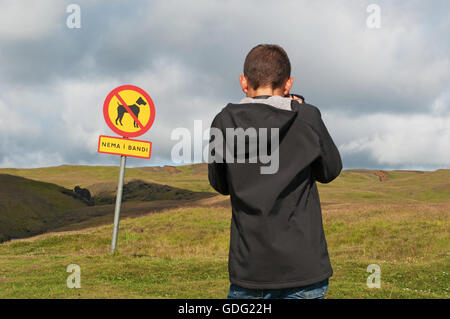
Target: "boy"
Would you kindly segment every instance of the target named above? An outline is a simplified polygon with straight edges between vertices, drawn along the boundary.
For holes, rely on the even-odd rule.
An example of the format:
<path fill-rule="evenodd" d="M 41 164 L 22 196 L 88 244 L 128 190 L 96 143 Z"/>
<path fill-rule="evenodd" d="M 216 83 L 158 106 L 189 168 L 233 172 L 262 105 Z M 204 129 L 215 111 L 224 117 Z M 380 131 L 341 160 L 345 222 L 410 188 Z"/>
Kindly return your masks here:
<path fill-rule="evenodd" d="M 244 75 L 240 75 L 240 84 L 246 97 L 238 104 L 228 104 L 214 119 L 210 129 L 224 136 L 224 143 L 217 143 L 217 134 L 211 136 L 210 155 L 215 157 L 208 164 L 210 185 L 220 193 L 230 196 L 232 211 L 229 258 L 229 278 L 231 283 L 228 298 L 324 298 L 328 287 L 328 279 L 332 274 L 322 223 L 321 209 L 316 182 L 329 183 L 338 176 L 342 168 L 340 155 L 322 120 L 319 109 L 303 102 L 303 98 L 289 94 L 293 81 L 289 57 L 280 46 L 263 44 L 255 47 L 247 54 L 244 65 Z M 268 148 L 279 164 L 268 173 L 262 170 L 267 162 Z M 256 140 L 250 132 L 268 132 Z M 259 156 L 257 160 L 250 154 L 253 150 Z M 235 144 L 236 139 L 242 142 L 243 148 Z M 263 138 L 271 134 L 270 142 Z"/>

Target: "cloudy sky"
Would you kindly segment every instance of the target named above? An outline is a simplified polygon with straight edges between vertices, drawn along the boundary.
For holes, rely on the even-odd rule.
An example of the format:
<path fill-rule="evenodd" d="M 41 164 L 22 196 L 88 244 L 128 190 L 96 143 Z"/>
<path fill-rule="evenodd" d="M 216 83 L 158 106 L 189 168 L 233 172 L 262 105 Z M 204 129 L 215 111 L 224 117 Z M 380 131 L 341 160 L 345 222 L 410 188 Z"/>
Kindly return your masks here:
<path fill-rule="evenodd" d="M 243 97 L 238 81 L 245 56 L 251 48 L 260 43 L 276 43 L 284 47 L 290 58 L 295 80 L 293 92 L 304 95 L 310 103 L 318 107 L 342 155 L 345 168 L 423 169 L 450 168 L 450 4 L 449 0 L 417 1 L 413 0 L 395 1 L 267 1 L 217 0 L 177 1 L 164 0 L 144 1 L 86 0 L 81 1 L 43 0 L 37 1 L 15 0 L 0 0 L 0 167 L 35 167 L 67 164 L 118 165 L 119 157 L 97 153 L 98 135 L 115 135 L 104 122 L 102 108 L 105 97 L 114 88 L 123 84 L 134 84 L 147 91 L 155 102 L 156 118 L 153 127 L 141 138 L 153 142 L 152 156 L 150 160 L 129 159 L 128 164 L 134 166 L 172 164 L 170 153 L 176 142 L 169 138 L 173 129 L 183 127 L 193 130 L 193 120 L 203 120 L 205 130 L 214 116 L 229 102 L 237 102 Z M 68 29 L 67 24 L 67 5 L 77 3 L 81 9 L 81 29 Z M 381 28 L 368 28 L 366 22 L 369 15 L 367 8 L 373 2 L 381 7 Z"/>

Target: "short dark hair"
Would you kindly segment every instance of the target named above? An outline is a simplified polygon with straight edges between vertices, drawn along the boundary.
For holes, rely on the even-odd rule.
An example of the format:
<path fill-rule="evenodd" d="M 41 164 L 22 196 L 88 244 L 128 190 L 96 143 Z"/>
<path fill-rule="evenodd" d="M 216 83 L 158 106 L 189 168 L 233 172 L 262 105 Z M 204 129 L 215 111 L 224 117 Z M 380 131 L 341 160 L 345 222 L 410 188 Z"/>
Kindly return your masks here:
<path fill-rule="evenodd" d="M 250 51 L 247 55 L 244 64 L 244 74 L 248 79 L 249 84 L 255 91 L 259 87 L 271 86 L 273 88 L 279 88 L 283 85 L 284 81 L 290 77 L 291 67 L 288 56 L 284 49 L 278 45 L 264 44 L 260 44 L 250 50 Z"/>

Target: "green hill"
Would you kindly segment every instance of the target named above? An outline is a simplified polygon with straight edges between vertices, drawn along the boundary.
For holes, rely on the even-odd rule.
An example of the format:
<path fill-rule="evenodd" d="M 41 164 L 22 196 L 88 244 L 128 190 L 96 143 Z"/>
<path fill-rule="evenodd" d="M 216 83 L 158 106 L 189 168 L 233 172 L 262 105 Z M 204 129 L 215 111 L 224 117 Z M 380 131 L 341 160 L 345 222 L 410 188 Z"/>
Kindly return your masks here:
<path fill-rule="evenodd" d="M 90 221 L 90 224 L 99 225 L 113 220 L 114 205 L 117 185 L 111 182 L 94 188 L 97 192 L 90 204 L 95 203 L 95 206 L 87 206 L 88 202 L 75 197 L 74 192 L 61 186 L 6 174 L 0 174 L 0 242 L 12 239 L 28 237 L 49 231 L 69 225 Z M 133 180 L 124 185 L 123 198 L 124 203 L 121 215 L 129 217 L 141 215 L 149 212 L 186 205 L 189 201 L 209 197 L 215 194 L 204 192 L 198 192 L 152 183 L 148 183 L 138 180 Z"/>
<path fill-rule="evenodd" d="M 450 169 L 442 169 L 434 171 L 406 171 L 402 170 L 384 171 L 360 169 L 344 170 L 336 180 L 326 185 L 318 184 L 322 200 L 331 202 L 342 201 L 349 202 L 353 201 L 358 203 L 362 201 L 375 202 L 409 202 L 440 201 L 450 198 Z M 117 185 L 118 166 L 77 166 L 63 165 L 63 166 L 28 169 L 0 169 L 0 173 L 15 175 L 31 179 L 56 184 L 71 189 L 78 185 L 89 189 L 94 196 L 105 190 L 114 190 Z M 130 182 L 137 179 L 147 183 L 161 184 L 197 192 L 215 192 L 210 186 L 207 177 L 207 164 L 195 164 L 193 165 L 154 167 L 147 167 L 127 168 L 125 174 L 125 183 Z M 381 182 L 378 174 L 384 174 L 385 178 Z"/>
<path fill-rule="evenodd" d="M 118 166 L 83 166 L 61 165 L 63 166 L 28 169 L 0 169 L 0 173 L 8 174 L 25 177 L 30 179 L 52 183 L 71 189 L 78 185 L 87 188 L 92 189 L 91 193 L 96 194 L 95 189 L 98 184 L 104 185 L 110 183 L 117 186 L 118 174 L 119 170 Z M 150 183 L 162 184 L 194 191 L 205 192 L 212 191 L 208 181 L 205 177 L 207 172 L 207 166 L 204 164 L 194 164 L 196 165 L 153 167 L 148 167 L 126 168 L 125 177 L 125 183 L 137 179 Z"/>
<path fill-rule="evenodd" d="M 30 180 L 20 177 L 4 174 L 0 174 L 0 242 L 8 239 L 26 237 L 47 231 L 58 219 L 63 212 L 74 209 L 85 207 L 85 203 L 70 196 L 63 194 L 64 188 L 53 184 Z"/>

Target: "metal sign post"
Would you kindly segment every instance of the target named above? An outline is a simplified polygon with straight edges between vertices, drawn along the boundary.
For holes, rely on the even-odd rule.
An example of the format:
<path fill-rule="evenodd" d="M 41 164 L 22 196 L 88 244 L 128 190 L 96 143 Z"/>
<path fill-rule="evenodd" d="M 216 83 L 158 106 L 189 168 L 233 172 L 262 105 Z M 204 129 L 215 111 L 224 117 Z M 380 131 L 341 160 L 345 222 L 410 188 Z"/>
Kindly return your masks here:
<path fill-rule="evenodd" d="M 129 138 L 141 136 L 149 130 L 153 123 L 155 118 L 155 109 L 154 104 L 150 96 L 142 89 L 136 86 L 130 85 L 122 85 L 112 90 L 107 96 L 103 105 L 103 113 L 106 123 L 111 130 L 123 137 L 121 138 L 101 135 L 99 139 L 97 152 L 106 154 L 121 155 L 119 174 L 114 216 L 114 223 L 110 253 L 114 255 L 117 245 L 120 216 L 126 161 L 127 156 L 132 157 L 150 159 L 152 143 L 148 141 L 137 140 Z"/>
<path fill-rule="evenodd" d="M 111 246 L 111 254 L 115 254 L 114 253 L 116 249 L 118 233 L 121 206 L 123 189 L 124 176 L 126 163 L 126 156 L 122 155 L 120 163 L 119 176 L 117 192 L 116 199 L 115 207 L 114 224 Z"/>

